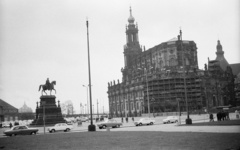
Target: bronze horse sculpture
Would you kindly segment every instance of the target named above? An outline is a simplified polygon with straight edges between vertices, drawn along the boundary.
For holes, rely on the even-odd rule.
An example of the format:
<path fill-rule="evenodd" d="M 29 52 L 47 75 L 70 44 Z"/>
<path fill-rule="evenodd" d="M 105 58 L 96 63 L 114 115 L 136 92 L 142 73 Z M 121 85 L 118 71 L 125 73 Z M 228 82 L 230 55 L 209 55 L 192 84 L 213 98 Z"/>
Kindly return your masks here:
<path fill-rule="evenodd" d="M 46 95 L 48 94 L 44 91 L 49 90 L 50 92 L 50 96 L 53 89 L 54 90 L 56 95 L 56 90 L 54 89 L 54 85 L 56 85 L 56 81 L 52 81 L 49 85 L 45 84 L 39 86 L 39 90 L 40 92 L 42 86 L 42 94 L 43 96 L 43 91 Z"/>

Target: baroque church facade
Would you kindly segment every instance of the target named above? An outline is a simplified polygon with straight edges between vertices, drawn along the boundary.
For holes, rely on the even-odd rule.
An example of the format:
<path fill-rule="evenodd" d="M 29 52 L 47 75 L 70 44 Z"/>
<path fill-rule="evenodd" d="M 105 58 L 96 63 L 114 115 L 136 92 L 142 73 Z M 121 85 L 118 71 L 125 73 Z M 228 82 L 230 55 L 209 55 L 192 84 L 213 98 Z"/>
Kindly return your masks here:
<path fill-rule="evenodd" d="M 182 31 L 177 37 L 146 50 L 139 44 L 138 26 L 134 23 L 135 19 L 132 15 L 132 11 L 130 8 L 130 16 L 128 19 L 128 24 L 126 28 L 126 43 L 124 46 L 124 66 L 121 70 L 122 74 L 122 82 L 118 81 L 108 82 L 108 90 L 109 108 L 110 116 L 120 117 L 135 116 L 140 116 L 144 113 L 154 113 L 174 111 L 176 112 L 180 108 L 181 111 L 192 110 L 200 110 L 202 109 L 220 105 L 226 103 L 217 103 L 217 94 L 213 95 L 212 90 L 208 90 L 214 85 L 208 85 L 209 89 L 203 88 L 209 83 L 208 79 L 212 79 L 211 62 L 208 64 L 209 68 L 205 64 L 205 70 L 200 70 L 198 66 L 197 47 L 195 41 L 190 41 L 182 40 Z M 230 101 L 225 100 L 227 104 Z M 223 80 L 219 78 L 219 82 Z M 231 73 L 231 70 L 227 70 Z"/>

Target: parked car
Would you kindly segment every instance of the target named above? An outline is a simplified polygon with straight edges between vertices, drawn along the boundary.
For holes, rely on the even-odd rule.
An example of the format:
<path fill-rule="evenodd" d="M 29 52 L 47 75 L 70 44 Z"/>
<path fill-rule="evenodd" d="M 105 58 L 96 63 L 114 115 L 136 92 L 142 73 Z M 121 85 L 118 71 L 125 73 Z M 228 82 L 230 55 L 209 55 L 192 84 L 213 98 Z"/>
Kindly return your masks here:
<path fill-rule="evenodd" d="M 35 134 L 40 130 L 36 128 L 29 128 L 28 126 L 22 125 L 17 125 L 19 126 L 14 126 L 9 130 L 4 131 L 4 134 L 8 136 L 17 135 L 30 135 Z"/>
<path fill-rule="evenodd" d="M 107 119 L 101 122 L 97 123 L 97 127 L 98 125 L 99 129 L 102 129 L 108 127 L 113 127 L 111 128 L 118 127 L 119 127 L 123 124 L 120 122 L 118 122 L 114 119 Z"/>
<path fill-rule="evenodd" d="M 167 118 L 163 119 L 163 124 L 170 123 L 177 123 L 178 121 L 178 117 L 176 116 L 168 116 Z"/>
<path fill-rule="evenodd" d="M 134 123 L 136 126 L 147 125 L 153 125 L 155 122 L 155 120 L 151 118 L 142 118 L 139 120 L 134 122 Z"/>
<path fill-rule="evenodd" d="M 62 131 L 67 132 L 71 130 L 72 128 L 73 130 L 73 126 L 70 124 L 71 125 L 64 123 L 57 123 L 59 124 L 55 124 L 55 126 L 49 127 L 46 129 L 51 133 L 59 131 Z"/>
<path fill-rule="evenodd" d="M 5 128 L 9 128 L 10 126 L 10 124 L 5 122 L 2 122 L 2 126 L 0 127 Z"/>

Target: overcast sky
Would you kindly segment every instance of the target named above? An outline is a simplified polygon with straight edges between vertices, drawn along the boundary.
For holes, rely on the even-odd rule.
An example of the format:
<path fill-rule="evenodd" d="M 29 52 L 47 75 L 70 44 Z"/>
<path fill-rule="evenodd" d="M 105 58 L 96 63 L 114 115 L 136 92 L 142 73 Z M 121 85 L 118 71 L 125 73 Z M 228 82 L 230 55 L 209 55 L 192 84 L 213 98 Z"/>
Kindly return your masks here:
<path fill-rule="evenodd" d="M 92 97 L 95 113 L 97 98 L 99 102 L 99 111 L 108 111 L 108 106 L 107 83 L 114 80 L 122 80 L 121 68 L 124 66 L 123 47 L 126 43 L 125 33 L 128 22 L 127 20 L 130 15 L 128 7 L 132 6 L 132 14 L 138 24 L 140 45 L 144 45 L 147 49 L 178 36 L 180 27 L 183 33 L 183 40 L 193 40 L 197 45 L 199 69 L 203 69 L 209 57 L 211 61 L 216 58 L 216 47 L 218 38 L 221 42 L 225 57 L 230 64 L 235 63 L 240 63 L 240 32 L 239 11 L 240 5 L 239 0 L 125 0 L 43 0 L 0 0 L 0 98 L 17 108 L 23 107 L 24 102 L 35 111 L 37 101 L 40 101 L 41 92 L 38 91 L 39 85 L 44 84 L 48 77 L 51 81 L 56 80 L 57 83 L 55 87 L 57 91 L 56 100 L 60 100 L 61 103 L 68 100 L 72 100 L 77 114 L 80 112 L 80 103 L 86 104 L 87 96 L 87 89 L 81 85 L 88 85 L 87 46 L 87 40 L 86 17 L 89 21 L 91 73 L 92 77 Z"/>

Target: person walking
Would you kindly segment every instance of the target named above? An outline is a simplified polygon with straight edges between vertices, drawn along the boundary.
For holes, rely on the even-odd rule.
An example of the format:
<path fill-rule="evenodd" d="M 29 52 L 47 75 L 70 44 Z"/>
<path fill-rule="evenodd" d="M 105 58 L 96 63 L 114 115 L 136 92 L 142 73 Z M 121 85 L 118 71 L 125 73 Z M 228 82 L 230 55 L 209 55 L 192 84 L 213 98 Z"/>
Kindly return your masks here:
<path fill-rule="evenodd" d="M 223 119 L 223 116 L 221 111 L 220 110 L 217 114 L 217 120 L 220 121 Z"/>
<path fill-rule="evenodd" d="M 236 119 L 239 119 L 239 111 L 237 110 L 235 110 Z"/>
<path fill-rule="evenodd" d="M 214 122 L 214 118 L 212 113 L 211 112 L 209 116 L 210 122 Z"/>
<path fill-rule="evenodd" d="M 226 113 L 226 120 L 230 120 L 229 113 L 228 111 L 224 113 Z"/>

